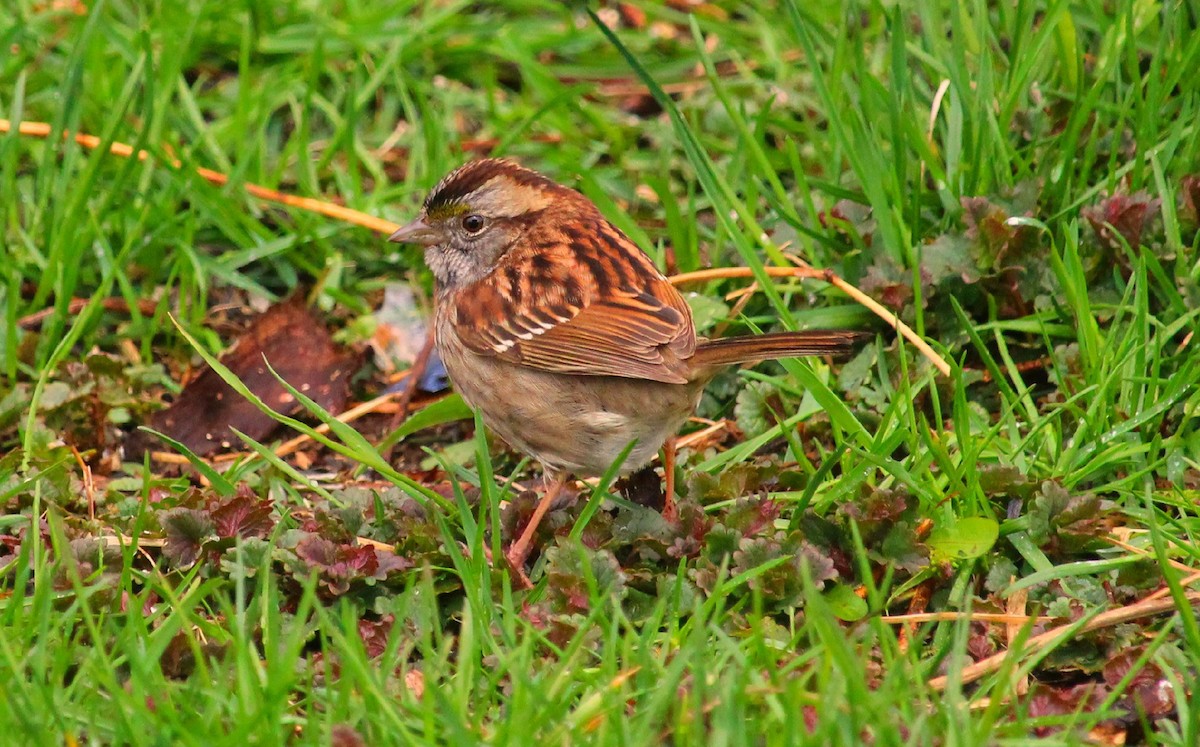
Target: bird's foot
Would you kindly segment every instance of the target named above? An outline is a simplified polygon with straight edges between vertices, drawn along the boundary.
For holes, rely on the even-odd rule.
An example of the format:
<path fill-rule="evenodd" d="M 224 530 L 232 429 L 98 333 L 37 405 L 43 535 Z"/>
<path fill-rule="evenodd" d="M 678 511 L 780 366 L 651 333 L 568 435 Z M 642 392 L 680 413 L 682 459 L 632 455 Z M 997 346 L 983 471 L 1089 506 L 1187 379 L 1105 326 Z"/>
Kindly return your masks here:
<path fill-rule="evenodd" d="M 537 529 L 545 515 L 556 501 L 565 488 L 567 478 L 565 475 L 551 480 L 521 534 L 505 553 L 507 562 L 519 588 L 532 588 L 532 583 L 524 571 L 525 562 L 532 549 L 532 542 Z"/>

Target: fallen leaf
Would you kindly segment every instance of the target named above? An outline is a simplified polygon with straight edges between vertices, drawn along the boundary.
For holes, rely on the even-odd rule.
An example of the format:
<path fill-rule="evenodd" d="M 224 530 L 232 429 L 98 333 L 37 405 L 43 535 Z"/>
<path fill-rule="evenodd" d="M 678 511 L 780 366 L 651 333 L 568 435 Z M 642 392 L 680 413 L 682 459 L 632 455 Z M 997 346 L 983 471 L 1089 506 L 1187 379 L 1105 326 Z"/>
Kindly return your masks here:
<path fill-rule="evenodd" d="M 295 414 L 302 409 L 269 369 L 268 362 L 279 376 L 331 413 L 341 413 L 349 397 L 349 381 L 358 366 L 358 356 L 334 344 L 327 329 L 303 304 L 301 296 L 272 306 L 254 322 L 220 360 L 253 392 L 271 407 L 286 414 Z M 268 436 L 278 427 L 275 420 L 241 397 L 211 369 L 205 369 L 187 385 L 174 404 L 150 417 L 150 427 L 182 443 L 197 455 L 203 456 L 223 447 L 227 448 L 236 440 L 233 428 L 258 441 Z M 127 458 L 135 459 L 153 443 L 152 437 L 140 433 L 126 441 Z"/>

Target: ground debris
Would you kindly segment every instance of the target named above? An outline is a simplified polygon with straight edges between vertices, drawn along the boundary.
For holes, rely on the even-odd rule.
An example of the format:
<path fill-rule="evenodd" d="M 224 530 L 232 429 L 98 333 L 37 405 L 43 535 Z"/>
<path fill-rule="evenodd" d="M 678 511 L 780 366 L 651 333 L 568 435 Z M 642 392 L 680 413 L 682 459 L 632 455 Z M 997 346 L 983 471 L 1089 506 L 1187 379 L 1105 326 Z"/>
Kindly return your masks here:
<path fill-rule="evenodd" d="M 348 401 L 350 378 L 360 365 L 359 356 L 334 343 L 327 329 L 304 304 L 301 295 L 272 306 L 254 321 L 220 360 L 253 392 L 265 402 L 286 414 L 294 414 L 301 409 L 270 369 L 331 413 L 342 411 Z M 213 370 L 206 368 L 187 384 L 177 400 L 169 407 L 151 416 L 149 427 L 178 441 L 202 457 L 235 442 L 234 428 L 254 439 L 266 438 L 275 430 L 277 423 L 236 392 Z M 136 458 L 156 442 L 151 435 L 134 435 L 126 444 L 127 457 Z"/>

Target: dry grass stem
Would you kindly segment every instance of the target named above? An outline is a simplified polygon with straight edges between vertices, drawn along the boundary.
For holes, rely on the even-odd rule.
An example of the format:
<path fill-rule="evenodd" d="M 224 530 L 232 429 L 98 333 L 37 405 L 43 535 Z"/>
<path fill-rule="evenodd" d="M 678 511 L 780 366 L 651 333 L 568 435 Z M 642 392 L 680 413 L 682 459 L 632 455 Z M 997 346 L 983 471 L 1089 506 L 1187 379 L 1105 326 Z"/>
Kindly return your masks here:
<path fill-rule="evenodd" d="M 1146 599 L 1134 604 L 1100 613 L 1081 626 L 1076 623 L 1068 623 L 1028 639 L 1022 651 L 1016 652 L 1010 650 L 998 653 L 962 668 L 955 679 L 960 684 L 968 684 L 1002 668 L 1010 656 L 1027 656 L 1055 646 L 1069 636 L 1075 636 L 1103 628 L 1117 625 L 1141 618 L 1177 610 L 1173 599 Z M 929 685 L 934 690 L 944 690 L 950 682 L 947 676 L 940 676 L 930 680 Z M 1186 595 L 1189 603 L 1193 605 L 1200 603 L 1200 592 L 1194 592 Z"/>

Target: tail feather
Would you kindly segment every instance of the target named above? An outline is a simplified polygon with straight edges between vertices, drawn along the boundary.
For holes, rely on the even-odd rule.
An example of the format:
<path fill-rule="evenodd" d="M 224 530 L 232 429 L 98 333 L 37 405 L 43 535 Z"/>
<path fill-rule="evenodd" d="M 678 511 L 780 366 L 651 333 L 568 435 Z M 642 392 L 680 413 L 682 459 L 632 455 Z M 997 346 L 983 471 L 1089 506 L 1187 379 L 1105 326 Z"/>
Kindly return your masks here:
<path fill-rule="evenodd" d="M 841 330 L 808 330 L 783 332 L 709 340 L 698 342 L 693 361 L 699 365 L 713 367 L 754 362 L 784 358 L 817 355 L 842 355 L 852 351 L 856 343 L 866 337 L 864 333 Z"/>

